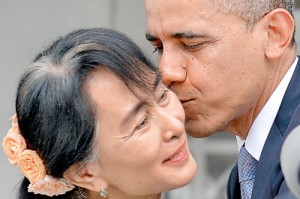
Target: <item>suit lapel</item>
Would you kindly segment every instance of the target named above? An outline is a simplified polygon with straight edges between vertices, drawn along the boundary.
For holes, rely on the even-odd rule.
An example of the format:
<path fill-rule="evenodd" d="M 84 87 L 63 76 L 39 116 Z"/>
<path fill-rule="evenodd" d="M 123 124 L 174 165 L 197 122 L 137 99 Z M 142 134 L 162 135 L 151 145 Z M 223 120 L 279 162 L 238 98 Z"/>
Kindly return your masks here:
<path fill-rule="evenodd" d="M 237 163 L 232 170 L 229 179 L 227 189 L 227 193 L 228 199 L 240 199 L 241 197 L 240 190 L 240 186 L 238 176 L 238 172 Z"/>
<path fill-rule="evenodd" d="M 283 142 L 285 136 L 296 126 L 300 123 L 300 77 L 300 60 L 299 60 L 292 78 L 285 94 L 283 100 L 269 134 L 263 149 L 257 169 L 256 174 L 252 196 L 252 199 L 256 198 L 258 199 L 265 198 L 263 199 L 272 198 L 278 194 L 281 185 L 284 179 L 281 171 L 280 162 L 280 156 L 281 146 Z"/>
<path fill-rule="evenodd" d="M 280 146 L 283 139 L 281 133 L 275 124 L 273 124 L 269 135 L 264 146 L 257 168 L 255 180 L 252 195 L 252 199 L 256 198 L 258 199 L 265 198 L 263 199 L 274 198 L 270 196 L 273 196 L 277 193 L 273 193 L 273 186 L 277 186 L 281 184 L 282 176 L 279 162 Z"/>

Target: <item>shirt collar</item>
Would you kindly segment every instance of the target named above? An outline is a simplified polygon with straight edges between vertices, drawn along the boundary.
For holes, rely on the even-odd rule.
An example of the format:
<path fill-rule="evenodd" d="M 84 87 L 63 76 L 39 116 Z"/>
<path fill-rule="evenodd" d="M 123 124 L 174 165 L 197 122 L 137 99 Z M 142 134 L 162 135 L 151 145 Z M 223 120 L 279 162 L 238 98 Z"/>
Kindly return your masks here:
<path fill-rule="evenodd" d="M 294 62 L 287 72 L 282 80 L 260 112 L 254 121 L 247 136 L 246 140 L 244 140 L 238 136 L 236 136 L 239 151 L 244 143 L 248 152 L 257 160 L 259 160 L 262 151 L 270 130 L 274 121 L 282 101 L 284 95 L 296 67 L 298 60 L 297 56 Z"/>

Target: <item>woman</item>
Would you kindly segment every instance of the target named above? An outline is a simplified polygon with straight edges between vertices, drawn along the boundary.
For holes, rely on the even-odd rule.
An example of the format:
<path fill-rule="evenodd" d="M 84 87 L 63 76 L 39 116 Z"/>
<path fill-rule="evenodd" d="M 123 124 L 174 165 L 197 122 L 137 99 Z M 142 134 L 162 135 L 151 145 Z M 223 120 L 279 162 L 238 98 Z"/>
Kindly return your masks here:
<path fill-rule="evenodd" d="M 184 112 L 176 96 L 162 84 L 156 69 L 133 42 L 125 36 L 112 30 L 104 29 L 81 29 L 73 32 L 59 39 L 37 57 L 30 68 L 22 76 L 18 86 L 16 100 L 16 116 L 12 117 L 12 127 L 3 141 L 3 147 L 11 163 L 19 166 L 21 171 L 25 176 L 20 188 L 19 195 L 20 199 L 31 198 L 87 198 L 91 199 L 104 197 L 112 199 L 139 198 L 160 198 L 161 193 L 183 186 L 191 181 L 195 173 L 196 167 L 195 162 L 189 151 L 184 126 Z"/>

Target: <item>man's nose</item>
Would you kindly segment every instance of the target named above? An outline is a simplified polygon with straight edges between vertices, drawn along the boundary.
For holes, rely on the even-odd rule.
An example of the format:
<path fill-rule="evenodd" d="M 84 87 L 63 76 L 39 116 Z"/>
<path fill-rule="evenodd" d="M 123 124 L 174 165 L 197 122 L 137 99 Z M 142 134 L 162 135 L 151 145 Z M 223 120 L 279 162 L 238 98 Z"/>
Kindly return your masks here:
<path fill-rule="evenodd" d="M 186 78 L 187 72 L 186 68 L 187 69 L 182 57 L 181 56 L 180 52 L 175 52 L 171 50 L 165 50 L 162 55 L 159 61 L 159 69 L 162 77 L 162 81 L 166 86 L 170 87 L 174 84 L 183 82 Z"/>

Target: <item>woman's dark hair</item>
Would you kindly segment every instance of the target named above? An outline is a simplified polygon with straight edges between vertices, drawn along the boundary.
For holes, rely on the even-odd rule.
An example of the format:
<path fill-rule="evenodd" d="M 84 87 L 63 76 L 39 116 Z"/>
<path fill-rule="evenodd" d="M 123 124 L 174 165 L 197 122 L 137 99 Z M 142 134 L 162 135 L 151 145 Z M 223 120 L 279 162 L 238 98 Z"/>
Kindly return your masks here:
<path fill-rule="evenodd" d="M 88 94 L 84 89 L 84 85 L 89 75 L 102 67 L 109 68 L 117 77 L 123 81 L 130 91 L 138 97 L 140 97 L 136 89 L 143 92 L 152 92 L 153 87 L 159 80 L 156 68 L 144 55 L 138 46 L 127 37 L 119 32 L 113 30 L 102 28 L 94 28 L 92 29 L 80 29 L 72 32 L 57 40 L 47 49 L 38 55 L 31 66 L 26 71 L 21 78 L 18 86 L 16 98 L 16 110 L 19 126 L 21 133 L 25 139 L 28 149 L 36 150 L 45 163 L 47 174 L 57 178 L 62 178 L 65 171 L 73 164 L 86 161 L 91 156 L 95 129 L 96 114 L 93 110 L 93 104 Z M 27 189 L 29 182 L 25 177 L 21 183 L 18 197 L 22 199 L 40 199 L 49 197 L 43 195 L 28 193 Z M 77 187 L 64 195 L 52 197 L 55 198 L 80 198 L 80 188 Z"/>

